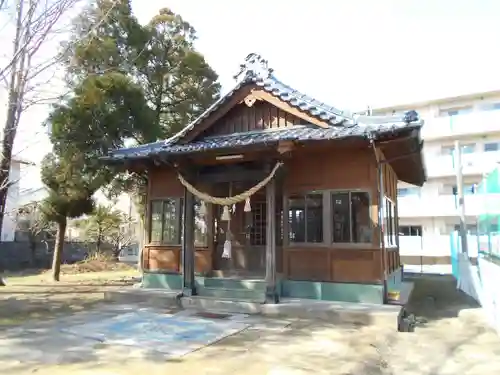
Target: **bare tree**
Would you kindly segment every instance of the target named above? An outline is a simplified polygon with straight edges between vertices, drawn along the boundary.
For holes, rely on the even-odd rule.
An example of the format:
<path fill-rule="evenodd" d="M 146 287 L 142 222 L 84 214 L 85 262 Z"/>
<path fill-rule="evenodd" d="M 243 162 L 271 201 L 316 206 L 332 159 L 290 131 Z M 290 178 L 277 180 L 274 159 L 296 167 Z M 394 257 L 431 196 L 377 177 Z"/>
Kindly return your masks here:
<path fill-rule="evenodd" d="M 17 218 L 17 227 L 18 231 L 26 235 L 30 247 L 32 260 L 31 258 L 32 265 L 35 265 L 36 255 L 36 250 L 37 244 L 45 242 L 46 244 L 47 239 L 54 237 L 57 229 L 55 225 L 47 220 L 39 208 L 39 202 L 33 202 L 20 207 L 16 210 Z"/>
<path fill-rule="evenodd" d="M 7 96 L 7 111 L 3 127 L 0 160 L 0 237 L 2 229 L 8 188 L 11 184 L 9 182 L 9 175 L 13 152 L 14 142 L 22 114 L 31 106 L 37 103 L 40 98 L 41 81 L 50 77 L 41 77 L 57 64 L 59 57 L 59 51 L 54 50 L 52 56 L 42 55 L 44 44 L 55 39 L 56 35 L 64 30 L 59 24 L 65 14 L 81 0 L 0 0 L 0 14 L 7 18 L 10 12 L 14 14 L 13 45 L 11 53 L 0 68 L 0 81 L 4 86 Z M 7 30 L 9 25 L 4 25 Z"/>
<path fill-rule="evenodd" d="M 6 29 L 12 29 L 12 50 L 0 64 L 0 84 L 6 93 L 7 111 L 0 137 L 1 141 L 0 150 L 0 237 L 1 239 L 8 189 L 14 183 L 9 181 L 14 143 L 22 115 L 33 105 L 42 104 L 51 104 L 61 98 L 64 93 L 51 92 L 43 91 L 54 84 L 53 79 L 57 71 L 56 67 L 62 60 L 64 55 L 58 47 L 61 37 L 69 31 L 72 18 L 71 12 L 78 10 L 80 4 L 88 4 L 90 0 L 0 0 L 0 19 L 2 23 L 5 19 L 8 24 L 0 25 L 3 34 Z M 106 20 L 106 15 L 89 30 L 89 35 Z M 0 275 L 0 286 L 5 285 Z"/>

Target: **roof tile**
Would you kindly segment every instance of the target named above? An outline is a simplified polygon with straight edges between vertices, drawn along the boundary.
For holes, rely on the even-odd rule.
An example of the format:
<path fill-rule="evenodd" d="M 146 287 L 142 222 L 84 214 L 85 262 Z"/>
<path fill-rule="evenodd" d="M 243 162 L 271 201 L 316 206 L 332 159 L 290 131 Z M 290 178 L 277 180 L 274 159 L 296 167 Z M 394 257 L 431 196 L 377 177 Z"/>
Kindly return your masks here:
<path fill-rule="evenodd" d="M 390 116 L 368 116 L 354 115 L 323 103 L 296 90 L 278 80 L 267 67 L 267 63 L 258 56 L 251 53 L 247 58 L 248 63 L 266 65 L 255 68 L 247 68 L 243 79 L 238 82 L 233 89 L 217 101 L 200 116 L 174 136 L 166 140 L 129 148 L 114 150 L 107 159 L 147 158 L 153 155 L 162 154 L 182 154 L 277 142 L 282 140 L 303 141 L 313 141 L 345 138 L 350 137 L 368 137 L 374 133 L 385 134 L 411 128 L 420 128 L 423 124 L 418 118 L 418 114 L 414 111 L 407 112 L 404 117 Z M 183 138 L 213 112 L 232 97 L 237 90 L 247 83 L 254 83 L 273 95 L 295 107 L 317 118 L 328 122 L 329 127 L 325 128 L 314 126 L 296 126 L 278 130 L 268 129 L 264 130 L 209 137 L 182 145 L 178 142 Z"/>
<path fill-rule="evenodd" d="M 420 128 L 421 123 L 415 123 L 411 124 L 398 122 L 378 124 L 352 124 L 348 126 L 340 126 L 325 128 L 321 128 L 307 125 L 300 125 L 287 128 L 277 129 L 271 129 L 207 137 L 201 140 L 192 142 L 185 144 L 166 144 L 163 142 L 157 142 L 130 148 L 124 148 L 114 151 L 110 158 L 115 159 L 140 159 L 162 154 L 167 155 L 176 155 L 243 147 L 249 146 L 275 143 L 281 141 L 295 141 L 299 142 L 328 140 L 348 138 L 353 137 L 367 137 L 374 132 L 380 135 L 388 134 L 412 128 Z"/>

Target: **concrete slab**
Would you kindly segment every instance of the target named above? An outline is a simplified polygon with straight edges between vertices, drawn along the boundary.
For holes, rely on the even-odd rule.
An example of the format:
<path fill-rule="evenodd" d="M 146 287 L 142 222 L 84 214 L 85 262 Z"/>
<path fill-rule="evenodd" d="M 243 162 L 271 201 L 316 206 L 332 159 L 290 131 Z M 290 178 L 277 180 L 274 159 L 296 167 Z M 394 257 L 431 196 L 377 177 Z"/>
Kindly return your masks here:
<path fill-rule="evenodd" d="M 374 324 L 379 321 L 397 320 L 397 316 L 401 312 L 402 306 L 347 302 L 324 301 L 305 299 L 282 298 L 279 304 L 266 304 L 250 301 L 198 296 L 187 296 L 183 297 L 177 292 L 154 289 L 134 289 L 130 288 L 106 293 L 105 298 L 122 303 L 137 303 L 145 306 L 158 308 L 179 308 L 191 310 L 216 312 L 236 314 L 261 315 L 271 317 L 277 317 L 307 319 L 321 319 L 336 322 L 364 324 Z M 406 292 L 412 289 L 404 287 Z M 405 293 L 402 298 L 407 298 Z"/>
<path fill-rule="evenodd" d="M 234 314 L 218 319 L 200 318 L 196 310 L 184 310 L 165 313 L 163 309 L 139 308 L 135 305 L 101 306 L 96 310 L 41 323 L 28 325 L 0 332 L 0 361 L 3 370 L 42 365 L 58 365 L 87 362 L 96 363 L 101 359 L 110 356 L 120 361 L 137 360 L 154 360 L 162 363 L 166 360 L 180 357 L 242 331 L 259 331 L 253 334 L 260 335 L 272 330 L 271 334 L 285 330 L 291 321 L 265 318 L 260 316 L 241 314 Z"/>
<path fill-rule="evenodd" d="M 204 311 L 215 311 L 239 314 L 261 315 L 270 317 L 274 317 L 327 320 L 331 322 L 362 324 L 375 324 L 379 322 L 393 321 L 396 325 L 397 318 L 402 308 L 401 306 L 357 303 L 324 301 L 311 300 L 307 299 L 291 299 L 283 298 L 279 304 L 262 304 L 249 302 L 225 300 L 193 296 L 191 297 L 182 297 L 180 301 L 183 308 Z"/>
<path fill-rule="evenodd" d="M 248 327 L 243 321 L 206 319 L 190 315 L 165 314 L 145 309 L 137 311 L 123 314 L 97 322 L 86 323 L 62 329 L 63 332 L 111 345 L 119 345 L 134 346 L 142 349 L 151 350 L 163 353 L 166 359 L 180 357 L 200 348 L 220 340 L 225 337 L 232 335 Z"/>
<path fill-rule="evenodd" d="M 104 300 L 121 303 L 141 303 L 148 304 L 153 307 L 157 307 L 161 308 L 166 307 L 174 307 L 178 306 L 179 302 L 178 300 L 181 293 L 180 291 L 171 291 L 163 289 L 153 289 L 137 288 L 124 288 L 116 290 L 109 290 L 104 292 Z"/>

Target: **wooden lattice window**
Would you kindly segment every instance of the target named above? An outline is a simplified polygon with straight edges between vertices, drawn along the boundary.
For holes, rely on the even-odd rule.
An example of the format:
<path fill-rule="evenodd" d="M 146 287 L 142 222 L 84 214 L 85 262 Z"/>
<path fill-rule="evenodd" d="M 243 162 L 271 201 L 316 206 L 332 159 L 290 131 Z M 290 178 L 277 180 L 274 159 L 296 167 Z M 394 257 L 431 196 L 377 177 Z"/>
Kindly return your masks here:
<path fill-rule="evenodd" d="M 266 245 L 266 228 L 267 224 L 266 215 L 266 206 L 265 202 L 252 202 L 252 224 L 250 232 L 250 244 L 253 246 L 262 246 Z"/>

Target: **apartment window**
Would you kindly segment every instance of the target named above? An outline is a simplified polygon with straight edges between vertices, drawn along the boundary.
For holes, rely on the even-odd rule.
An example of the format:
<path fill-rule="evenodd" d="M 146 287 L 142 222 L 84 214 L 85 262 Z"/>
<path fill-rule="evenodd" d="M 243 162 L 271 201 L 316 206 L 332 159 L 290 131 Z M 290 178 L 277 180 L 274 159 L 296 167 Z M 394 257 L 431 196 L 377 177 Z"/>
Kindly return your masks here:
<path fill-rule="evenodd" d="M 386 247 L 396 246 L 396 235 L 397 237 L 396 228 L 395 205 L 389 198 L 385 197 L 384 200 L 384 205 L 383 209 L 384 215 L 384 239 Z"/>
<path fill-rule="evenodd" d="M 462 154 L 471 154 L 475 152 L 476 147 L 477 146 L 473 143 L 469 144 L 465 144 L 461 145 L 461 148 Z M 443 146 L 442 145 L 441 150 L 442 155 L 449 155 L 453 156 L 454 154 L 454 150 L 455 150 L 454 146 Z"/>
<path fill-rule="evenodd" d="M 362 192 L 347 191 L 343 192 L 336 192 L 332 193 L 332 241 L 335 243 L 372 243 L 372 227 L 370 215 L 370 197 L 368 192 Z"/>
<path fill-rule="evenodd" d="M 475 194 L 476 190 L 476 185 L 474 184 L 465 184 L 463 188 L 464 190 L 464 195 L 468 195 Z M 452 193 L 453 195 L 457 195 L 458 193 L 458 189 L 456 185 L 453 185 L 452 188 Z"/>
<path fill-rule="evenodd" d="M 439 116 L 443 117 L 448 116 L 454 116 L 466 114 L 472 112 L 472 107 L 463 107 L 461 108 L 455 108 L 443 109 L 439 111 Z"/>
<path fill-rule="evenodd" d="M 168 198 L 161 200 L 152 200 L 150 205 L 151 211 L 150 243 L 154 243 L 168 244 L 175 245 L 180 245 L 181 241 L 182 204 L 182 198 Z"/>
<path fill-rule="evenodd" d="M 420 188 L 416 187 L 409 187 L 405 188 L 399 188 L 397 189 L 397 193 L 398 197 L 403 197 L 407 196 L 420 195 Z"/>
<path fill-rule="evenodd" d="M 422 226 L 400 226 L 399 229 L 399 235 L 402 236 L 422 236 Z"/>
<path fill-rule="evenodd" d="M 467 223 L 466 228 L 467 235 L 476 235 L 477 233 L 477 225 L 475 224 L 468 224 Z M 460 225 L 456 224 L 458 225 L 454 225 L 453 230 L 457 232 L 460 232 Z"/>
<path fill-rule="evenodd" d="M 493 142 L 491 143 L 485 143 L 484 146 L 484 151 L 487 152 L 491 152 L 498 151 L 500 148 L 500 142 Z"/>
<path fill-rule="evenodd" d="M 489 103 L 481 106 L 480 109 L 482 111 L 491 111 L 500 110 L 500 103 Z"/>
<path fill-rule="evenodd" d="M 454 147 L 452 146 L 442 146 L 441 149 L 441 154 L 444 155 L 453 155 L 454 151 Z"/>
<path fill-rule="evenodd" d="M 289 206 L 289 210 L 288 214 L 289 220 L 289 241 L 295 243 L 323 243 L 323 193 L 309 193 L 304 195 L 298 195 L 290 197 L 288 202 Z"/>
<path fill-rule="evenodd" d="M 467 144 L 461 145 L 461 149 L 463 154 L 471 154 L 475 152 L 476 146 L 476 145 L 472 143 L 473 144 Z"/>

